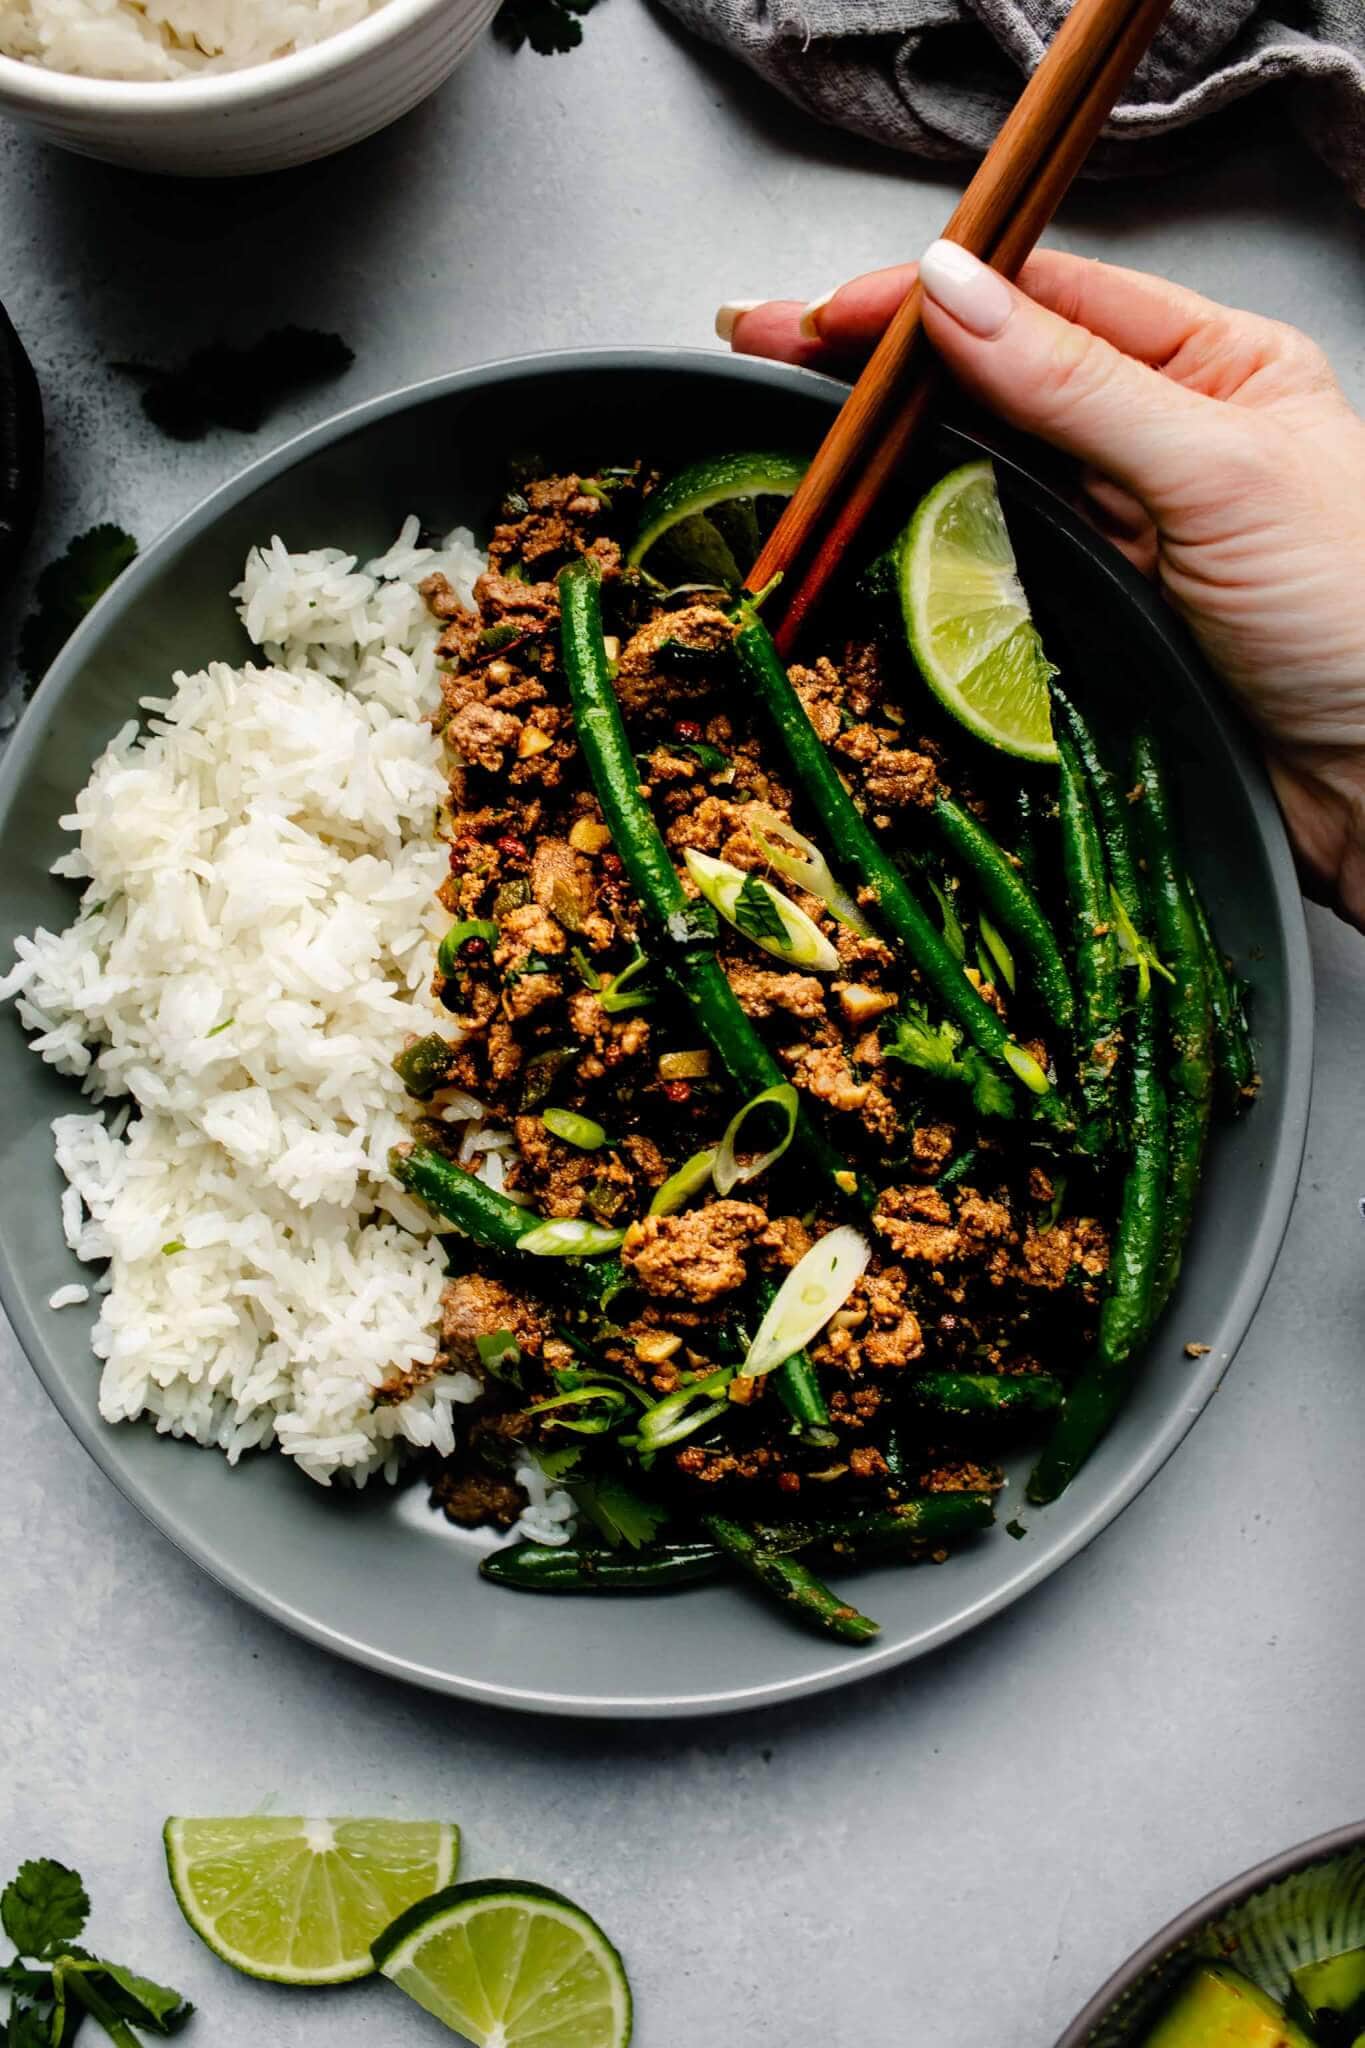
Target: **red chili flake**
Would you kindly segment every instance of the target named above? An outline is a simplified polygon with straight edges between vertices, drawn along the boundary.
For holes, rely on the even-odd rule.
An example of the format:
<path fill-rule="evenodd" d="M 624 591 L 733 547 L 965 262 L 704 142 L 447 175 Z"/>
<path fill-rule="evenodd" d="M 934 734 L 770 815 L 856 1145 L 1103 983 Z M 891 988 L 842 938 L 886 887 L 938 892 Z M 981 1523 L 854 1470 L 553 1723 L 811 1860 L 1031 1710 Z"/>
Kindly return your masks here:
<path fill-rule="evenodd" d="M 524 841 L 508 833 L 496 840 L 496 849 L 508 859 L 515 861 L 525 861 L 527 857 L 527 849 Z"/>
<path fill-rule="evenodd" d="M 791 1471 L 784 1471 L 778 1475 L 777 1485 L 781 1492 L 794 1494 L 800 1492 L 801 1482 L 799 1474 Z"/>
<path fill-rule="evenodd" d="M 607 852 L 602 857 L 602 865 L 605 872 L 610 875 L 620 875 L 623 871 L 623 864 L 619 855 L 613 852 Z"/>
<path fill-rule="evenodd" d="M 683 1104 L 691 1099 L 691 1084 L 685 1080 L 673 1080 L 663 1083 L 663 1091 L 666 1099 L 675 1104 Z"/>
<path fill-rule="evenodd" d="M 702 737 L 702 728 L 699 722 L 689 719 L 680 719 L 675 721 L 673 729 L 675 736 L 684 743 L 698 743 Z"/>
<path fill-rule="evenodd" d="M 488 952 L 488 942 L 476 933 L 465 940 L 459 950 L 462 957 L 478 958 Z"/>

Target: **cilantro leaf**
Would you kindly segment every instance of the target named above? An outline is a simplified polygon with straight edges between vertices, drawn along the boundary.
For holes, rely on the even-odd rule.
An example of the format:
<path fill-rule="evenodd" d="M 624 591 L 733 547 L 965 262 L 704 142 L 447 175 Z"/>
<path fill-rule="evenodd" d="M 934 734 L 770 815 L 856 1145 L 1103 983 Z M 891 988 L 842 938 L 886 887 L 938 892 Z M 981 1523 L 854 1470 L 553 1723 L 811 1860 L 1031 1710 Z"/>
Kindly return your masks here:
<path fill-rule="evenodd" d="M 554 1482 L 565 1478 L 573 1473 L 582 1455 L 580 1446 L 569 1444 L 549 1449 L 537 1448 L 535 1455 L 536 1462 L 547 1481 Z"/>
<path fill-rule="evenodd" d="M 734 901 L 732 912 L 734 923 L 743 935 L 759 943 L 770 940 L 790 950 L 786 929 L 770 889 L 756 874 L 748 873 Z"/>
<path fill-rule="evenodd" d="M 37 685 L 79 623 L 138 552 L 137 541 L 117 526 L 106 522 L 72 539 L 64 555 L 45 566 L 35 584 L 36 607 L 22 627 L 19 643 L 19 663 L 32 685 Z"/>
<path fill-rule="evenodd" d="M 10 2048 L 52 2048 L 52 2020 L 47 2012 L 33 2005 L 24 2004 L 12 2007 L 3 2039 Z"/>
<path fill-rule="evenodd" d="M 492 24 L 495 37 L 515 53 L 527 42 L 538 54 L 549 55 L 568 51 L 582 42 L 582 22 L 575 18 L 590 11 L 597 0 L 504 0 Z"/>
<path fill-rule="evenodd" d="M 947 1081 L 970 1089 L 977 1113 L 989 1117 L 1008 1117 L 1014 1113 L 1015 1103 L 1010 1081 L 975 1046 L 963 1048 L 962 1033 L 948 1019 L 933 1027 L 921 1005 L 908 1001 L 895 1017 L 882 1041 L 887 1056 Z"/>
<path fill-rule="evenodd" d="M 337 334 L 290 325 L 271 331 L 245 347 L 218 341 L 191 353 L 178 368 L 120 361 L 114 368 L 143 381 L 142 408 L 147 417 L 170 438 L 180 441 L 201 440 L 212 426 L 246 433 L 256 431 L 281 403 L 306 386 L 342 375 L 354 361 L 354 353 Z"/>
<path fill-rule="evenodd" d="M 651 1542 L 668 1519 L 668 1510 L 659 1504 L 645 1500 L 620 1480 L 608 1477 L 593 1481 L 584 1480 L 573 1483 L 570 1490 L 580 1511 L 588 1517 L 609 1545 L 639 1548 Z"/>
<path fill-rule="evenodd" d="M 82 1930 L 91 1907 L 79 1874 L 49 1858 L 26 1861 L 0 1896 L 0 1924 L 20 1954 L 46 1961 L 65 1950 Z"/>
<path fill-rule="evenodd" d="M 961 1061 L 971 1089 L 974 1107 L 981 1116 L 1007 1118 L 1014 1113 L 1015 1105 L 1013 1091 L 1007 1077 L 975 1047 L 968 1047 Z"/>
<path fill-rule="evenodd" d="M 194 2006 L 177 1991 L 140 1976 L 120 1965 L 93 1958 L 82 1971 L 109 2009 L 143 2031 L 165 2038 L 179 2032 L 193 2013 Z"/>

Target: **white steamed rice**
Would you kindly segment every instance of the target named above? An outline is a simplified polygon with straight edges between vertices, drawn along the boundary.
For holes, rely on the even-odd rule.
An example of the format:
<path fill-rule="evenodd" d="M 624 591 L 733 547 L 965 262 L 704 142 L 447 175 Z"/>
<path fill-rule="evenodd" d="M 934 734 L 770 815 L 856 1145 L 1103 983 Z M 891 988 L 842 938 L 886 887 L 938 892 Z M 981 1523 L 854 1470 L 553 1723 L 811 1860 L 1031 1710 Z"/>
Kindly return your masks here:
<path fill-rule="evenodd" d="M 384 0 L 0 0 L 0 54 L 65 73 L 122 80 L 163 81 L 246 68 L 318 43 L 366 17 Z"/>
<path fill-rule="evenodd" d="M 103 1364 L 99 1410 L 111 1422 L 139 1417 L 228 1454 L 274 1443 L 315 1480 L 396 1471 L 402 1445 L 453 1450 L 453 1409 L 479 1392 L 471 1374 L 445 1370 L 404 1400 L 374 1405 L 374 1389 L 394 1374 L 436 1359 L 443 1262 L 427 1216 L 391 1181 L 386 1162 L 410 1104 L 390 1062 L 407 1034 L 450 1023 L 429 994 L 433 942 L 446 922 L 432 896 L 447 868 L 433 825 L 446 788 L 441 744 L 424 717 L 439 702 L 434 623 L 415 585 L 440 570 L 467 599 L 483 561 L 465 530 L 424 549 L 411 519 L 388 554 L 362 567 L 335 548 L 291 555 L 280 540 L 252 552 L 234 598 L 266 665 L 177 675 L 171 696 L 143 698 L 149 730 L 130 722 L 111 742 L 63 823 L 79 842 L 53 869 L 84 884 L 79 917 L 64 931 L 21 938 L 0 998 L 13 996 L 35 1051 L 104 1108 L 54 1121 L 65 1238 L 82 1261 L 107 1262 L 92 1343 Z M 527 1534 L 563 1542 L 569 1503 L 528 1466 Z M 468 1157 L 495 1175 L 504 1136 L 480 1127 L 481 1104 L 450 1094 L 442 1114 L 469 1123 Z M 74 1284 L 51 1296 L 54 1309 L 84 1295 Z"/>

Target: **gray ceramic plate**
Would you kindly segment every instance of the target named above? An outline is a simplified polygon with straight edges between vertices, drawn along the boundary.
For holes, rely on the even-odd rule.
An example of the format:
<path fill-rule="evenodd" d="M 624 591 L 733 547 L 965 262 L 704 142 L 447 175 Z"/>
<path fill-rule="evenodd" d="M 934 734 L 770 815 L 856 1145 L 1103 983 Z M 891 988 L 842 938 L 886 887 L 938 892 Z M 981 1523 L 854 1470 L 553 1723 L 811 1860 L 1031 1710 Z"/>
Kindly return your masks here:
<path fill-rule="evenodd" d="M 1113 1975 L 1062 2036 L 1056 2048 L 1138 2048 L 1191 1961 L 1200 1958 L 1227 1959 L 1280 2001 L 1287 1995 L 1291 1970 L 1365 1943 L 1365 1823 L 1355 1823 L 1285 1852 L 1218 1889 L 1172 1921 Z"/>
<path fill-rule="evenodd" d="M 1062 1503 L 1026 1519 L 1023 1541 L 995 1533 L 941 1569 L 879 1574 L 860 1594 L 884 1625 L 877 1647 L 856 1653 L 804 1636 L 735 1586 L 655 1598 L 556 1602 L 497 1592 L 476 1577 L 476 1541 L 430 1516 L 419 1492 L 324 1493 L 271 1457 L 232 1472 L 217 1457 L 130 1427 L 100 1424 L 86 1310 L 47 1311 L 49 1293 L 82 1275 L 63 1245 L 47 1123 L 70 1104 L 69 1090 L 28 1054 L 13 1016 L 0 1017 L 0 1293 L 45 1389 L 98 1463 L 161 1530 L 231 1589 L 300 1634 L 371 1666 L 451 1693 L 535 1710 L 624 1716 L 724 1711 L 840 1685 L 923 1653 L 987 1619 L 1054 1571 L 1109 1523 L 1163 1464 L 1209 1399 L 1245 1332 L 1281 1243 L 1302 1155 L 1311 1067 L 1311 983 L 1301 905 L 1279 821 L 1259 766 L 1173 623 L 1139 580 L 1039 485 L 1013 470 L 1003 478 L 1030 585 L 1053 596 L 1045 626 L 1072 678 L 1116 707 L 1151 707 L 1167 733 L 1194 829 L 1190 853 L 1225 942 L 1251 973 L 1266 1084 L 1254 1113 L 1219 1137 L 1180 1292 L 1122 1421 Z M 807 373 L 705 353 L 631 351 L 541 358 L 464 372 L 376 401 L 298 439 L 209 498 L 127 571 L 77 634 L 37 694 L 0 770 L 1 960 L 13 933 L 69 920 L 70 890 L 47 873 L 63 842 L 56 823 L 109 735 L 172 669 L 242 655 L 242 637 L 226 597 L 250 544 L 278 532 L 296 549 L 338 542 L 363 554 L 380 549 L 409 510 L 433 526 L 483 522 L 511 448 L 600 462 L 604 451 L 645 449 L 664 461 L 728 445 L 814 445 L 842 398 L 842 387 Z M 973 449 L 948 434 L 934 456 L 940 470 Z M 1018 1513 L 1016 1472 L 1000 1519 Z M 1195 1363 L 1182 1350 L 1188 1338 L 1210 1346 Z"/>

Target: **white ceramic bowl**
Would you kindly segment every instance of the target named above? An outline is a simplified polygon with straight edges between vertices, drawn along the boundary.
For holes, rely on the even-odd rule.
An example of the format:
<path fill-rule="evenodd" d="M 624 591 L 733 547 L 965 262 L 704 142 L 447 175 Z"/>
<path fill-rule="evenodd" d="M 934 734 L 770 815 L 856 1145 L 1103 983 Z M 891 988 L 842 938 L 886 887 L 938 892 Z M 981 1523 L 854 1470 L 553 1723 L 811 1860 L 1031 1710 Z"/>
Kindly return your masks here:
<path fill-rule="evenodd" d="M 324 157 L 389 125 L 437 88 L 463 59 L 496 10 L 498 0 L 387 0 L 374 14 L 307 49 L 244 69 L 175 81 L 126 82 L 71 75 L 0 56 L 0 114 L 20 122 L 40 137 L 80 153 L 142 171 L 189 176 L 230 176 L 282 169 Z"/>

